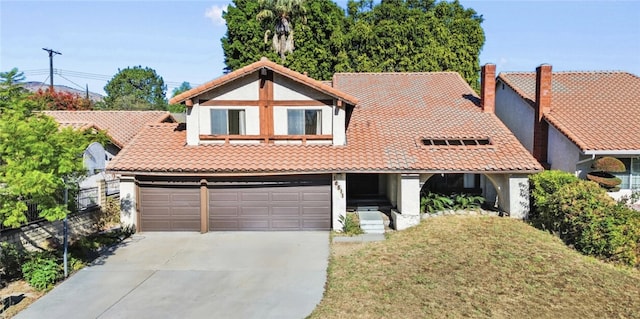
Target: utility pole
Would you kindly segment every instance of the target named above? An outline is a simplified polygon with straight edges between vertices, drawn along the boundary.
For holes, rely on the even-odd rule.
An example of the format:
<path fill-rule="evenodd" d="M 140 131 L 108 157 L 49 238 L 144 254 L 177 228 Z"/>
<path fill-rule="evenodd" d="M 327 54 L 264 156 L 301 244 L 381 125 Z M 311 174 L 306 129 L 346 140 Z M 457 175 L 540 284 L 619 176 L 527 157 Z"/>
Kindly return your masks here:
<path fill-rule="evenodd" d="M 50 76 L 49 74 L 50 82 L 50 91 L 52 92 L 54 91 L 53 82 L 53 58 L 54 54 L 63 55 L 59 52 L 55 51 L 51 49 L 43 48 L 43 50 L 47 51 L 49 56 L 50 68 Z"/>

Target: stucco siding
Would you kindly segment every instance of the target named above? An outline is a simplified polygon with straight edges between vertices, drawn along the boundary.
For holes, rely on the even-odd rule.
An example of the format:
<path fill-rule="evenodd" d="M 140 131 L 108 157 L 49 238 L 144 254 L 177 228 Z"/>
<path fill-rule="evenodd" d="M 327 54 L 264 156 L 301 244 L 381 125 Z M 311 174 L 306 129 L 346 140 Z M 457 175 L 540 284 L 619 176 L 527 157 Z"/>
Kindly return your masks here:
<path fill-rule="evenodd" d="M 511 88 L 499 81 L 496 87 L 496 114 L 502 121 L 513 133 L 525 148 L 531 153 L 533 149 L 533 129 L 535 112 L 533 108 L 515 92 Z"/>
<path fill-rule="evenodd" d="M 576 173 L 576 165 L 579 159 L 580 151 L 576 145 L 554 127 L 550 125 L 549 127 L 548 142 L 548 159 L 551 169 L 555 169 L 573 173 Z"/>
<path fill-rule="evenodd" d="M 259 100 L 259 79 L 255 73 L 215 88 L 205 93 L 199 97 L 199 99 L 208 100 L 212 99 L 221 100 Z"/>
<path fill-rule="evenodd" d="M 314 100 L 331 99 L 333 98 L 312 88 L 289 79 L 278 74 L 274 74 L 274 81 L 273 92 L 275 100 Z"/>

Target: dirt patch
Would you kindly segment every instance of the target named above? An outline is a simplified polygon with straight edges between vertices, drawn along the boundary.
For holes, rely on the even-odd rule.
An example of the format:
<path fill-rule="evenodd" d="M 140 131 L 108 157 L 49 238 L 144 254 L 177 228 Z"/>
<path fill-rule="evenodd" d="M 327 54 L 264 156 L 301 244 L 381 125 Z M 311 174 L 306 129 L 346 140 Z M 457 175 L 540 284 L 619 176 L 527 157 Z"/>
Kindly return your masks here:
<path fill-rule="evenodd" d="M 2 301 L 2 307 L 0 307 L 0 318 L 11 318 L 41 297 L 45 293 L 36 290 L 30 286 L 23 280 L 12 282 L 5 287 L 0 290 L 0 298 Z"/>

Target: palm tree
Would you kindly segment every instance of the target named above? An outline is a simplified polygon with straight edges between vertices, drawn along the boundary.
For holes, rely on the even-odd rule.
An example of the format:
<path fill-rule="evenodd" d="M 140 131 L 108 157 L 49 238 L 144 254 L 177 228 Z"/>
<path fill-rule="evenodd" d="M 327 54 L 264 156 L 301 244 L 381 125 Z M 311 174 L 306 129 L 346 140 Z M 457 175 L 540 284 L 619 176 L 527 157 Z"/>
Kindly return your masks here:
<path fill-rule="evenodd" d="M 274 49 L 280 56 L 284 63 L 286 52 L 292 53 L 294 48 L 292 17 L 293 16 L 301 13 L 303 21 L 306 11 L 304 4 L 305 0 L 259 0 L 261 10 L 256 17 L 258 21 L 262 21 L 266 19 L 274 22 L 274 32 L 272 40 L 272 44 Z M 267 44 L 271 30 L 265 31 L 264 40 Z"/>

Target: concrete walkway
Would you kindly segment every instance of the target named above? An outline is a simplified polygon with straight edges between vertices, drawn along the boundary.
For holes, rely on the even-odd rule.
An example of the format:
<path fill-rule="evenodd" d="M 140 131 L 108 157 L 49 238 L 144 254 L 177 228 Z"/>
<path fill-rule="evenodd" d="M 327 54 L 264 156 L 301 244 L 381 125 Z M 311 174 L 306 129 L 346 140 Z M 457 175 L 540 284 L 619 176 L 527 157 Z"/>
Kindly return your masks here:
<path fill-rule="evenodd" d="M 213 232 L 208 234 L 188 233 L 147 233 L 136 235 L 95 262 L 93 266 L 84 268 L 19 314 L 15 318 L 243 318 L 305 318 L 321 300 L 323 294 L 329 253 L 329 232 Z"/>

